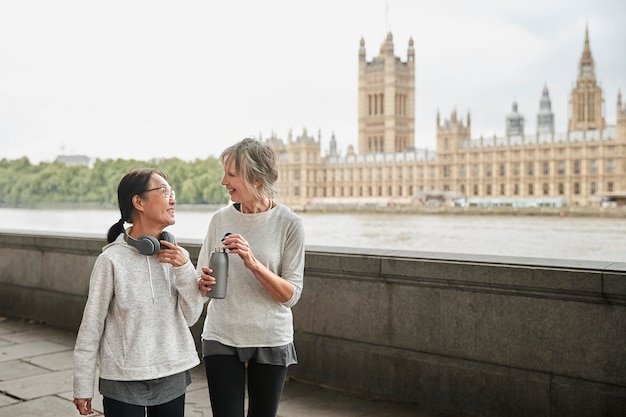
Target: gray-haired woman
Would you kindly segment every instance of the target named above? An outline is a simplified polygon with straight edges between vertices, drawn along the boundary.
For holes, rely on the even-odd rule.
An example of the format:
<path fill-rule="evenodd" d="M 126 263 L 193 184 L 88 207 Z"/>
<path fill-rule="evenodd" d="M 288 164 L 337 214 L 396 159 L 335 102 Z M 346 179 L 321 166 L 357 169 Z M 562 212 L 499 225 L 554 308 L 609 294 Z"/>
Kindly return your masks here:
<path fill-rule="evenodd" d="M 229 272 L 226 298 L 211 299 L 208 305 L 202 336 L 202 347 L 213 415 L 217 417 L 243 416 L 246 381 L 248 390 L 248 415 L 258 417 L 275 417 L 281 397 L 288 366 L 298 362 L 293 341 L 293 321 L 291 309 L 298 301 L 302 292 L 305 250 L 303 222 L 291 209 L 274 201 L 274 186 L 278 176 L 275 153 L 270 146 L 254 139 L 245 139 L 223 151 L 220 158 L 225 173 L 221 183 L 227 189 L 233 204 L 218 210 L 212 217 L 199 256 L 197 268 L 201 276 L 200 289 L 209 293 L 215 281 L 208 266 L 209 254 L 213 248 L 224 246 L 229 254 Z"/>

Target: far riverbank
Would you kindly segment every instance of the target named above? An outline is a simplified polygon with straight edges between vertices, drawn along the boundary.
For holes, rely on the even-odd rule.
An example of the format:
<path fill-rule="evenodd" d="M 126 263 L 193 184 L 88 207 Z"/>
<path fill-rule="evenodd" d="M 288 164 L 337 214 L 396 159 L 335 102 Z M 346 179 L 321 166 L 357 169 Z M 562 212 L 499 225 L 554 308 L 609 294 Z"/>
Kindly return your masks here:
<path fill-rule="evenodd" d="M 614 207 L 610 208 L 600 207 L 583 207 L 579 206 L 565 207 L 527 207 L 523 208 L 515 207 L 458 207 L 436 206 L 398 205 L 394 206 L 342 205 L 318 205 L 310 206 L 292 207 L 297 212 L 320 213 L 336 213 L 340 214 L 353 213 L 395 213 L 425 215 L 459 215 L 494 216 L 498 215 L 507 216 L 541 216 L 574 217 L 621 218 L 626 218 L 626 207 Z"/>
<path fill-rule="evenodd" d="M 626 219 L 626 206 L 614 207 L 586 207 L 578 206 L 556 207 L 514 207 L 504 206 L 482 207 L 435 206 L 423 205 L 393 205 L 335 204 L 333 205 L 318 205 L 290 206 L 295 212 L 321 214 L 325 213 L 346 214 L 354 213 L 369 214 L 381 213 L 388 214 L 440 215 L 511 216 L 521 216 L 574 217 L 609 218 Z M 17 207 L 9 205 L 0 207 L 20 209 L 53 210 L 117 210 L 117 206 L 106 203 L 64 203 L 60 202 L 48 203 L 35 203 L 27 207 Z M 199 211 L 214 212 L 226 204 L 177 204 L 176 208 L 180 211 Z"/>

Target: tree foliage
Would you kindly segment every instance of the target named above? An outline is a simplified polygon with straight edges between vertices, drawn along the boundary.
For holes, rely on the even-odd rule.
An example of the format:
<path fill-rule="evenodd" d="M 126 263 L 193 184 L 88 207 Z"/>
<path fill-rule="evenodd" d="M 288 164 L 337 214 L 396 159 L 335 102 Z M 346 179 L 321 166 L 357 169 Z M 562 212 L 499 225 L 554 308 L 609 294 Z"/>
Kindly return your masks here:
<path fill-rule="evenodd" d="M 228 194 L 220 183 L 222 176 L 222 168 L 217 158 L 197 159 L 191 163 L 175 158 L 145 161 L 133 160 L 96 160 L 92 167 L 43 162 L 36 165 L 31 164 L 27 157 L 15 160 L 0 159 L 0 206 L 29 207 L 37 204 L 74 203 L 85 203 L 117 206 L 117 186 L 123 175 L 133 168 L 146 167 L 157 168 L 164 172 L 169 183 L 176 192 L 176 202 L 184 204 L 223 204 L 228 202 Z"/>

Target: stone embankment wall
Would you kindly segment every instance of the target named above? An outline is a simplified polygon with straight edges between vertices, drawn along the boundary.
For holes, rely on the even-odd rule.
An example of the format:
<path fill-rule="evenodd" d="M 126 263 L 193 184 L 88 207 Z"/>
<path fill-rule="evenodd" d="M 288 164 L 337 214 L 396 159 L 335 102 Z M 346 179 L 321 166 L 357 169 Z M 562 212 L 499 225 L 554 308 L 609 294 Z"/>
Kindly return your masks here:
<path fill-rule="evenodd" d="M 290 368 L 290 376 L 303 381 L 417 404 L 419 408 L 457 415 L 488 416 L 626 416 L 626 263 L 614 263 L 400 251 L 315 247 L 307 247 L 304 293 L 294 312 L 299 364 Z M 95 260 L 105 242 L 99 237 L 0 232 L 0 315 L 30 319 L 72 329 L 78 328 L 88 289 L 88 279 Z M 182 242 L 195 261 L 200 247 Z M 192 329 L 198 339 L 200 324 Z"/>

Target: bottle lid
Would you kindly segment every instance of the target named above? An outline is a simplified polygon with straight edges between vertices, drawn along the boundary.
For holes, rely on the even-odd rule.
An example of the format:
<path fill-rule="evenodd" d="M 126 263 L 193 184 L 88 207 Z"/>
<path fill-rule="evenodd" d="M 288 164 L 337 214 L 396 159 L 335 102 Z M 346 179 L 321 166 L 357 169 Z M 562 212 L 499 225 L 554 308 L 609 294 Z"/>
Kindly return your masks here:
<path fill-rule="evenodd" d="M 214 252 L 225 252 L 226 250 L 226 248 L 222 247 L 215 247 L 214 250 Z"/>

